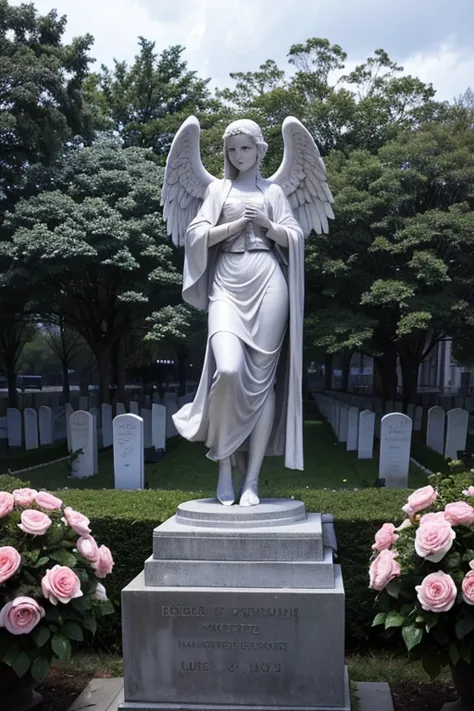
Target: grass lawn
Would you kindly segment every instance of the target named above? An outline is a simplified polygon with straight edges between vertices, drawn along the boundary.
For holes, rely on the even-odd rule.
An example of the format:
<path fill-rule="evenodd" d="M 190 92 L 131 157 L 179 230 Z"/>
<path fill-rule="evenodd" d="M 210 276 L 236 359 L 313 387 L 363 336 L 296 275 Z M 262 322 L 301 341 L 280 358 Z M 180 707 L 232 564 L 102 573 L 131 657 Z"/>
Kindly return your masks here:
<path fill-rule="evenodd" d="M 277 489 L 281 494 L 287 490 L 289 496 L 295 488 L 310 488 L 349 489 L 372 487 L 378 476 L 378 452 L 375 450 L 373 460 L 358 460 L 355 452 L 346 452 L 344 444 L 338 443 L 329 425 L 318 419 L 305 421 L 304 436 L 305 468 L 303 472 L 285 469 L 282 457 L 266 457 L 262 470 L 260 491 L 263 496 L 270 496 Z M 199 492 L 204 496 L 214 495 L 217 469 L 216 463 L 206 459 L 206 449 L 202 443 L 191 443 L 177 436 L 168 441 L 168 451 L 163 461 L 146 465 L 146 481 L 149 488 L 168 490 L 179 489 L 185 491 Z M 56 490 L 64 487 L 90 489 L 113 488 L 113 453 L 109 450 L 101 453 L 99 457 L 99 474 L 85 479 L 70 478 L 68 462 L 60 462 L 20 474 L 20 478 L 30 482 L 32 486 Z M 426 484 L 426 475 L 418 468 L 410 466 L 409 486 L 415 488 Z M 22 460 L 13 458 L 9 467 L 13 471 L 25 466 Z M 5 457 L 1 462 L 5 465 Z"/>
<path fill-rule="evenodd" d="M 384 681 L 389 683 L 393 696 L 395 711 L 440 711 L 443 703 L 454 700 L 456 696 L 451 684 L 449 670 L 432 683 L 422 669 L 420 663 L 410 662 L 404 657 L 383 651 L 369 652 L 349 653 L 346 659 L 348 665 L 351 682 L 371 682 Z M 121 657 L 110 655 L 77 653 L 71 662 L 56 662 L 48 677 L 42 685 L 40 689 L 44 697 L 44 711 L 65 711 L 90 680 L 95 677 L 104 678 L 123 676 L 123 666 Z"/>

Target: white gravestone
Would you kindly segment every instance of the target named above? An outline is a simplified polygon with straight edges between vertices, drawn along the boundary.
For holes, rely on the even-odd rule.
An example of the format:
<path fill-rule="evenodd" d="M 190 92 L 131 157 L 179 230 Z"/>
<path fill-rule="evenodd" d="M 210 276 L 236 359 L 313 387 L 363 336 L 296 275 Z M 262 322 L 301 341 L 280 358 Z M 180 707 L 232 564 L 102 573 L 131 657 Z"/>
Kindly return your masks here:
<path fill-rule="evenodd" d="M 146 408 L 142 408 L 140 414 L 143 421 L 143 445 L 145 449 L 152 448 L 152 413 L 151 409 Z"/>
<path fill-rule="evenodd" d="M 111 447 L 113 443 L 112 420 L 113 420 L 112 405 L 104 402 L 101 406 L 102 435 L 102 445 L 104 448 Z"/>
<path fill-rule="evenodd" d="M 155 450 L 166 450 L 166 407 L 160 404 L 152 403 L 152 444 Z"/>
<path fill-rule="evenodd" d="M 444 447 L 445 413 L 442 407 L 438 406 L 433 406 L 428 411 L 427 421 L 426 444 L 428 447 L 443 455 Z"/>
<path fill-rule="evenodd" d="M 60 440 L 66 438 L 67 434 L 66 427 L 65 408 L 60 408 L 58 412 L 54 414 L 54 441 Z"/>
<path fill-rule="evenodd" d="M 412 421 L 408 416 L 400 413 L 393 413 L 383 416 L 381 423 L 379 477 L 385 479 L 386 487 L 397 488 L 406 488 L 408 484 L 408 476 L 410 460 Z"/>
<path fill-rule="evenodd" d="M 114 484 L 116 489 L 144 489 L 144 453 L 143 430 L 143 419 L 133 414 L 124 414 L 115 417 L 113 421 Z"/>
<path fill-rule="evenodd" d="M 354 407 L 350 407 L 348 413 L 348 421 L 347 434 L 346 451 L 353 451 L 357 450 L 359 416 L 359 412 L 358 408 Z"/>
<path fill-rule="evenodd" d="M 346 443 L 348 434 L 348 412 L 349 408 L 344 404 L 340 405 L 339 427 L 337 435 L 339 442 Z"/>
<path fill-rule="evenodd" d="M 126 411 L 125 404 L 120 402 L 117 402 L 116 405 L 116 416 L 123 415 L 121 414 L 126 414 Z"/>
<path fill-rule="evenodd" d="M 367 410 L 363 410 L 359 415 L 358 444 L 358 459 L 372 459 L 373 455 L 374 438 L 375 430 L 375 422 L 376 416 L 374 412 Z"/>
<path fill-rule="evenodd" d="M 177 436 L 178 433 L 173 421 L 172 417 L 178 410 L 178 406 L 176 400 L 168 402 L 166 406 L 166 411 L 167 415 L 166 420 L 166 433 L 167 439 L 172 437 Z"/>
<path fill-rule="evenodd" d="M 15 408 L 7 408 L 7 423 L 8 443 L 9 447 L 22 447 L 22 419 L 20 411 Z"/>
<path fill-rule="evenodd" d="M 25 443 L 25 449 L 28 450 L 38 449 L 39 445 L 38 436 L 38 418 L 36 410 L 32 408 L 25 408 L 23 412 L 24 421 Z"/>
<path fill-rule="evenodd" d="M 53 411 L 49 406 L 41 405 L 39 409 L 39 436 L 41 445 L 48 445 L 53 443 L 54 425 L 54 415 Z"/>
<path fill-rule="evenodd" d="M 415 418 L 415 410 L 416 406 L 413 404 L 408 404 L 407 407 L 407 414 L 413 422 Z"/>
<path fill-rule="evenodd" d="M 82 478 L 93 476 L 95 472 L 94 457 L 94 429 L 95 425 L 93 416 L 89 412 L 82 410 L 78 410 L 71 415 L 69 420 L 71 432 L 72 453 L 80 452 L 74 459 L 72 465 L 72 477 Z"/>
<path fill-rule="evenodd" d="M 415 409 L 415 415 L 413 421 L 413 427 L 414 431 L 421 431 L 422 427 L 423 414 L 423 410 L 422 406 L 416 406 Z"/>
<path fill-rule="evenodd" d="M 98 422 L 98 408 L 91 408 L 95 412 L 91 412 L 93 419 L 93 438 L 92 442 L 93 454 L 93 458 L 94 474 L 98 473 L 99 469 L 98 462 L 99 437 Z"/>
<path fill-rule="evenodd" d="M 70 403 L 66 403 L 65 408 L 66 430 L 67 447 L 69 452 L 72 451 L 72 442 L 70 422 L 70 418 L 74 411 Z"/>
<path fill-rule="evenodd" d="M 446 418 L 446 438 L 444 454 L 445 458 L 454 460 L 458 459 L 458 451 L 465 451 L 469 419 L 469 414 L 466 410 L 459 408 L 454 408 L 447 413 Z"/>
<path fill-rule="evenodd" d="M 129 409 L 131 414 L 139 415 L 139 405 L 138 401 L 132 400 L 129 404 Z"/>

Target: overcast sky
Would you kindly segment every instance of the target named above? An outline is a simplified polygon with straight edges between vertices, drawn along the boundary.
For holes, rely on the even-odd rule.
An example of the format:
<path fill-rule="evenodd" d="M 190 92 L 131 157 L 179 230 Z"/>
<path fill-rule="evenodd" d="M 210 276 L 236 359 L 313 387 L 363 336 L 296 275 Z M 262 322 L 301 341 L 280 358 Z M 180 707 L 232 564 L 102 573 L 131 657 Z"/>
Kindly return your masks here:
<path fill-rule="evenodd" d="M 291 44 L 304 42 L 310 37 L 326 37 L 334 44 L 340 44 L 348 55 L 347 69 L 371 55 L 376 48 L 383 48 L 410 73 L 434 85 L 439 99 L 452 99 L 474 85 L 474 0 L 332 0 L 213 0 L 33 0 L 41 15 L 54 8 L 68 17 L 67 38 L 89 32 L 95 37 L 91 54 L 97 59 L 96 68 L 102 63 L 111 66 L 113 58 L 132 61 L 137 49 L 137 37 L 141 35 L 156 42 L 157 51 L 174 44 L 186 46 L 185 57 L 190 67 L 204 77 L 210 77 L 214 86 L 233 86 L 228 73 L 235 71 L 253 71 L 268 58 L 274 59 L 281 68 L 289 69 L 286 56 Z M 11 4 L 19 5 L 21 0 L 10 0 Z"/>

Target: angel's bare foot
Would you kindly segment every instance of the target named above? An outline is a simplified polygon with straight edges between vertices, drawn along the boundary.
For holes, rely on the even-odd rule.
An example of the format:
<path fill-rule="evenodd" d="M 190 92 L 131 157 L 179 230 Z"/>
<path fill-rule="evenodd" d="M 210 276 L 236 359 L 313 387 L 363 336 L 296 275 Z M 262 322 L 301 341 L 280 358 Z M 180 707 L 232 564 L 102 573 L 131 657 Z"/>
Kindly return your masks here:
<path fill-rule="evenodd" d="M 242 492 L 239 503 L 240 506 L 254 506 L 259 504 L 260 500 L 258 494 L 258 480 L 252 480 L 247 482 L 245 482 L 243 487 Z"/>
<path fill-rule="evenodd" d="M 235 500 L 232 478 L 232 467 L 230 458 L 226 458 L 219 461 L 219 476 L 217 490 L 217 498 L 224 506 L 231 506 Z"/>

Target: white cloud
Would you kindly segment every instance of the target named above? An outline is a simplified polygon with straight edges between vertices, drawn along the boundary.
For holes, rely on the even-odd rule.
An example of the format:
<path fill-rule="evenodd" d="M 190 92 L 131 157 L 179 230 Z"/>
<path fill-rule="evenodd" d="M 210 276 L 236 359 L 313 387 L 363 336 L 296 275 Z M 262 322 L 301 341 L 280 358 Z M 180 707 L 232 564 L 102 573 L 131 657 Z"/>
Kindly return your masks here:
<path fill-rule="evenodd" d="M 462 51 L 456 48 L 453 38 L 448 38 L 436 51 L 429 53 L 420 52 L 409 57 L 402 63 L 406 73 L 416 76 L 426 83 L 432 83 L 437 92 L 436 97 L 441 100 L 450 100 L 464 93 L 469 86 L 474 89 L 474 52 Z"/>

